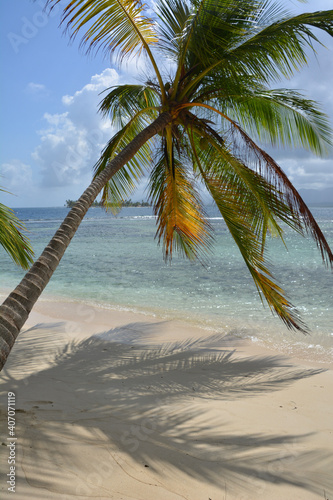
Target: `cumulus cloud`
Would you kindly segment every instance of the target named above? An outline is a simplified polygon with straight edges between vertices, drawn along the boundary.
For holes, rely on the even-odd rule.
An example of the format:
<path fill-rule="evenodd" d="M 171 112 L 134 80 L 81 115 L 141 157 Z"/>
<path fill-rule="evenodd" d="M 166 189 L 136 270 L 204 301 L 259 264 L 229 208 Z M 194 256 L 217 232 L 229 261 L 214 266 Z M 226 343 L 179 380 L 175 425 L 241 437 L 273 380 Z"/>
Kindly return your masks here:
<path fill-rule="evenodd" d="M 1 183 L 3 183 L 9 191 L 11 191 L 16 194 L 20 192 L 25 190 L 27 185 L 31 185 L 32 181 L 32 171 L 31 166 L 26 164 L 19 160 L 15 159 L 14 160 L 1 164 Z"/>
<path fill-rule="evenodd" d="M 92 169 L 107 141 L 111 138 L 115 131 L 108 119 L 104 119 L 98 112 L 98 105 L 102 98 L 101 93 L 109 87 L 134 80 L 137 73 L 119 73 L 111 68 L 107 68 L 102 73 L 94 75 L 88 83 L 71 95 L 64 95 L 60 104 L 58 113 L 45 113 L 43 117 L 44 126 L 38 133 L 40 137 L 39 143 L 31 155 L 32 159 L 31 166 L 16 159 L 1 165 L 2 183 L 8 190 L 19 196 L 27 206 L 45 206 L 60 205 L 68 198 L 75 199 L 79 197 L 92 180 Z M 31 82 L 25 90 L 30 90 L 30 96 L 39 98 L 47 89 L 41 84 Z M 8 205 L 15 204 L 13 197 L 9 197 Z"/>
<path fill-rule="evenodd" d="M 119 75 L 116 70 L 111 68 L 107 68 L 100 74 L 93 75 L 91 79 L 91 82 L 85 85 L 82 89 L 78 91 L 72 96 L 67 95 L 63 97 L 62 101 L 66 105 L 70 105 L 80 102 L 81 98 L 90 93 L 90 95 L 95 97 L 98 102 L 98 94 L 104 90 L 112 86 L 117 84 L 119 81 Z"/>
<path fill-rule="evenodd" d="M 17 159 L 12 160 L 1 164 L 1 174 L 0 183 L 3 188 L 11 194 L 2 193 L 1 197 L 1 201 L 9 206 L 16 205 L 16 200 L 27 199 L 33 200 L 35 194 L 35 190 L 33 180 L 33 174 L 31 166 Z"/>
<path fill-rule="evenodd" d="M 92 77 L 90 82 L 72 95 L 63 96 L 62 102 L 67 110 L 63 113 L 57 114 L 45 113 L 44 118 L 48 127 L 40 131 L 41 141 L 31 156 L 39 166 L 42 178 L 42 186 L 47 187 L 52 187 L 73 185 L 82 183 L 82 177 L 92 173 L 92 168 L 105 144 L 114 132 L 110 124 L 97 113 L 98 105 L 101 99 L 100 93 L 109 87 L 119 83 L 119 75 L 114 69 L 108 68 L 101 73 Z"/>
<path fill-rule="evenodd" d="M 299 189 L 322 189 L 333 186 L 333 176 L 332 159 L 324 159 L 310 158 L 306 160 L 297 160 L 293 159 L 285 160 L 284 165 L 284 169 L 292 182 Z"/>
<path fill-rule="evenodd" d="M 60 104 L 58 113 L 44 113 L 44 128 L 39 131 L 40 141 L 31 156 L 38 168 L 32 180 L 31 166 L 16 160 L 2 166 L 2 172 L 8 178 L 3 183 L 10 190 L 19 195 L 24 184 L 25 192 L 38 193 L 38 198 L 45 196 L 46 201 L 43 205 L 48 205 L 51 201 L 52 196 L 60 200 L 77 196 L 85 189 L 92 177 L 92 168 L 105 144 L 114 132 L 108 120 L 103 119 L 97 112 L 98 105 L 102 98 L 101 92 L 109 87 L 134 80 L 135 76 L 146 71 L 147 63 L 143 57 L 139 62 L 135 59 L 130 60 L 124 69 L 126 73 L 121 73 L 112 68 L 105 69 L 102 73 L 94 75 L 84 86 L 71 95 L 64 95 Z M 331 85 L 333 78 L 332 58 L 333 54 L 333 41 L 324 35 L 323 40 L 328 49 L 318 47 L 317 59 L 314 55 L 309 57 L 309 67 L 304 69 L 291 80 L 286 82 L 278 82 L 274 87 L 287 87 L 300 89 L 306 97 L 320 102 L 326 114 L 333 118 L 333 96 Z M 331 152 L 328 158 L 318 158 L 303 149 L 291 150 L 268 150 L 290 177 L 297 188 L 312 188 L 319 189 L 333 185 L 333 158 Z M 30 82 L 25 89 L 32 99 L 47 95 L 48 90 L 42 83 Z M 332 0 L 318 0 L 318 9 L 330 8 L 326 3 Z M 135 196 L 143 197 L 144 183 L 143 182 Z M 312 10 L 308 5 L 300 5 L 299 9 Z M 164 61 L 166 73 L 168 72 L 168 62 Z"/>

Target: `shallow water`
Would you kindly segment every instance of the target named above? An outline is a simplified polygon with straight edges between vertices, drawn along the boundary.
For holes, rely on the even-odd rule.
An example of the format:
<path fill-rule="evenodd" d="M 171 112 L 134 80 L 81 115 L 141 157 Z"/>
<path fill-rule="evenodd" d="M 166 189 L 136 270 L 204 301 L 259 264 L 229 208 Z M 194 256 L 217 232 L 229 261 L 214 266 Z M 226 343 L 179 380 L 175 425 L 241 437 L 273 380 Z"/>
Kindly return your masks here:
<path fill-rule="evenodd" d="M 277 318 L 273 317 L 268 307 L 263 307 L 254 284 L 240 255 L 227 230 L 223 221 L 211 207 L 208 211 L 215 236 L 213 252 L 205 268 L 198 262 L 192 263 L 178 256 L 174 257 L 171 266 L 163 261 L 162 251 L 154 239 L 156 228 L 151 208 L 124 208 L 117 217 L 107 214 L 100 207 L 90 209 L 42 297 L 46 299 L 51 297 L 78 300 L 108 308 L 141 311 L 164 318 L 178 318 L 215 332 L 229 333 L 271 346 L 280 351 L 318 361 L 333 360 L 333 281 L 332 272 L 326 269 L 314 242 L 303 238 L 287 229 L 285 234 L 288 252 L 278 240 L 269 241 L 269 257 L 276 275 L 311 331 L 309 336 L 288 331 Z M 64 208 L 24 208 L 15 210 L 18 216 L 25 221 L 36 256 L 40 254 L 69 210 Z M 7 255 L 1 252 L 0 271 L 2 289 L 11 289 L 16 286 L 23 274 L 10 260 Z M 333 208 L 314 208 L 313 212 L 331 246 L 333 246 Z"/>

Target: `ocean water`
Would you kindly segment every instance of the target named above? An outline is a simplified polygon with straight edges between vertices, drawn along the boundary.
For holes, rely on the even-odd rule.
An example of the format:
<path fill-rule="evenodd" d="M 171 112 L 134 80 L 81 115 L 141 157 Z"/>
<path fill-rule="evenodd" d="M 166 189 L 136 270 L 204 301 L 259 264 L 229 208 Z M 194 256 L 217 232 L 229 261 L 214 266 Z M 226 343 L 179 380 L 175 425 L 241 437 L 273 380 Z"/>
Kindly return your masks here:
<path fill-rule="evenodd" d="M 116 218 L 97 207 L 90 209 L 42 296 L 42 300 L 61 299 L 80 301 L 103 308 L 142 312 L 166 319 L 176 318 L 217 333 L 228 334 L 252 340 L 282 352 L 317 361 L 333 361 L 333 273 L 322 264 L 320 253 L 311 238 L 303 238 L 287 229 L 285 235 L 288 251 L 276 238 L 269 241 L 269 257 L 275 274 L 312 333 L 306 336 L 290 331 L 273 315 L 267 306 L 262 304 L 257 291 L 237 248 L 229 234 L 222 219 L 213 208 L 207 208 L 215 238 L 212 254 L 204 268 L 199 262 L 190 262 L 175 254 L 171 264 L 164 263 L 162 252 L 155 239 L 156 221 L 150 208 L 124 208 Z M 63 208 L 24 208 L 14 210 L 25 223 L 37 258 L 49 241 L 69 210 Z M 11 291 L 25 274 L 13 264 L 2 250 L 0 256 L 0 287 L 2 291 Z M 329 243 L 333 247 L 333 208 L 325 207 L 312 210 Z"/>

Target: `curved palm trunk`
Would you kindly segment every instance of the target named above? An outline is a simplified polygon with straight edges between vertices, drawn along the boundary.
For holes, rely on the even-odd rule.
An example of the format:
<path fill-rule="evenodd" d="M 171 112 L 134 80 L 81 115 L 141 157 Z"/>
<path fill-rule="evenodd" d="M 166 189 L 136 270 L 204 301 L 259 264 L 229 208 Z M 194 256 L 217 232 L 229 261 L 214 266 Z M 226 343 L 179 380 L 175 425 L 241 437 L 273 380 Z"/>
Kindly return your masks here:
<path fill-rule="evenodd" d="M 136 136 L 108 165 L 100 175 L 96 177 L 67 215 L 63 222 L 41 255 L 24 277 L 18 286 L 7 298 L 0 307 L 0 370 L 2 369 L 21 329 L 28 317 L 35 303 L 48 283 L 53 273 L 57 267 L 71 240 L 89 208 L 108 180 L 135 155 L 144 143 L 164 128 L 171 120 L 171 115 L 163 112 L 154 122 Z"/>

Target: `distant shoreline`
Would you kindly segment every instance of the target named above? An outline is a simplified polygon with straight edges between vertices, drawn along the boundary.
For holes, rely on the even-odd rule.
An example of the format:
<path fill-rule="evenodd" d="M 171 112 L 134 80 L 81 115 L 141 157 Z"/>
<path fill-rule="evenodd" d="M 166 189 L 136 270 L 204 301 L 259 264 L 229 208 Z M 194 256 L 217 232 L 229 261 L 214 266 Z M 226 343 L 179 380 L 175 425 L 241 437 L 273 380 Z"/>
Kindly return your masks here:
<path fill-rule="evenodd" d="M 68 207 L 65 203 L 65 205 L 45 206 L 31 206 L 9 207 L 13 210 L 28 209 L 47 209 L 52 208 L 56 209 L 65 208 L 70 208 L 72 207 Z M 307 204 L 310 209 L 315 208 L 333 208 L 333 203 L 307 203 Z M 124 205 L 120 208 L 128 207 L 145 208 L 149 208 L 153 206 L 149 204 L 147 205 L 142 205 L 140 201 L 136 206 L 135 202 L 134 201 L 133 205 Z M 98 205 L 92 205 L 92 209 L 97 207 L 102 208 L 105 208 L 101 205 L 97 204 Z M 208 206 L 212 206 L 210 205 L 205 205 Z"/>
<path fill-rule="evenodd" d="M 144 207 L 151 207 L 152 205 L 151 203 L 142 200 L 141 202 L 134 202 L 130 199 L 131 200 L 126 200 L 121 203 L 120 205 L 115 203 L 108 204 L 107 206 L 104 205 L 102 201 L 94 201 L 91 207 L 112 208 L 116 208 L 133 207 L 137 208 Z M 65 207 L 70 208 L 71 208 L 76 204 L 77 200 L 72 200 L 68 199 L 70 200 L 66 200 Z"/>

